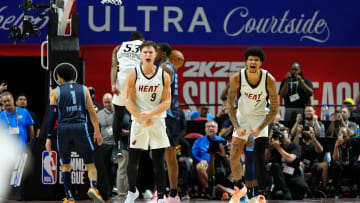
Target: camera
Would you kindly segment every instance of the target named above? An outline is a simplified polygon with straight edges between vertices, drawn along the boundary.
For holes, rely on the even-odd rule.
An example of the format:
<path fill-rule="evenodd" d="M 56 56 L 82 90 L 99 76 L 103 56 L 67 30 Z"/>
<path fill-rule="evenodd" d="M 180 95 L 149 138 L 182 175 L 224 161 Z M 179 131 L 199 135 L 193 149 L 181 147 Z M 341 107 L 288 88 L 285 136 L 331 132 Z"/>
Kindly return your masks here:
<path fill-rule="evenodd" d="M 272 139 L 273 139 L 277 140 L 282 138 L 285 137 L 281 134 L 280 129 L 277 125 L 273 125 L 272 128 L 273 133 L 272 135 Z"/>
<path fill-rule="evenodd" d="M 40 18 L 44 18 L 44 15 L 45 17 L 47 11 L 40 13 L 39 8 L 50 8 L 50 4 L 38 4 L 36 5 L 32 4 L 32 0 L 23 0 L 23 3 L 18 7 L 24 11 L 24 16 L 22 26 L 22 28 L 18 27 L 19 26 L 13 25 L 9 26 L 9 31 L 8 36 L 12 41 L 22 40 L 26 37 L 32 35 L 36 35 L 34 34 L 40 35 L 40 30 L 39 26 L 34 23 L 29 20 L 31 20 L 31 16 L 29 16 L 29 12 L 32 8 Z"/>
<path fill-rule="evenodd" d="M 303 131 L 310 131 L 310 127 L 307 125 L 305 125 L 303 129 Z"/>
<path fill-rule="evenodd" d="M 278 140 L 284 138 L 284 137 L 278 129 L 274 130 L 273 131 L 272 138 L 276 140 Z"/>

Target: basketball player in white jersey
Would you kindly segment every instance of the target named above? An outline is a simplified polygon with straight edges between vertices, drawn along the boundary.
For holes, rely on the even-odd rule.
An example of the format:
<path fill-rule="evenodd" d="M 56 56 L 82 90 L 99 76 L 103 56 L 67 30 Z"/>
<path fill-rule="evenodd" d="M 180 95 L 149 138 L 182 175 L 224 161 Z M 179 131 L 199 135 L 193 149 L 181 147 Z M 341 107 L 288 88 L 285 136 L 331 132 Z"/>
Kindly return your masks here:
<path fill-rule="evenodd" d="M 228 103 L 228 113 L 234 127 L 233 136 L 230 154 L 230 164 L 234 179 L 235 187 L 235 192 L 231 200 L 233 202 L 237 202 L 245 196 L 247 190 L 241 181 L 242 171 L 240 163 L 240 157 L 245 144 L 250 134 L 255 137 L 256 175 L 258 182 L 258 191 L 259 193 L 258 200 L 264 200 L 265 178 L 265 149 L 268 142 L 268 125 L 276 116 L 279 109 L 278 98 L 276 90 L 276 82 L 273 76 L 267 71 L 261 68 L 265 59 L 265 54 L 261 48 L 257 47 L 250 47 L 245 51 L 244 56 L 247 67 L 234 74 L 230 78 L 230 84 L 227 101 Z M 234 104 L 238 89 L 241 94 L 238 100 L 237 111 Z M 270 111 L 267 110 L 268 100 L 271 105 Z"/>
<path fill-rule="evenodd" d="M 113 133 L 115 142 L 120 149 L 127 148 L 128 140 L 128 136 L 122 137 L 122 126 L 124 114 L 127 113 L 125 107 L 125 84 L 126 76 L 129 71 L 133 69 L 139 65 L 141 61 L 140 54 L 140 46 L 144 40 L 144 36 L 139 32 L 133 32 L 130 36 L 130 41 L 125 41 L 120 45 L 114 48 L 112 56 L 111 79 L 111 83 L 112 91 L 114 94 L 112 103 L 114 104 L 115 113 L 113 120 Z M 120 140 L 121 146 L 118 143 Z"/>
<path fill-rule="evenodd" d="M 154 65 L 154 61 L 157 53 L 157 45 L 151 41 L 144 41 L 140 48 L 140 53 L 142 60 L 140 66 L 131 70 L 126 77 L 126 107 L 132 115 L 132 121 L 130 133 L 130 139 L 129 160 L 127 172 L 128 173 L 129 191 L 125 203 L 133 203 L 139 194 L 136 188 L 136 182 L 138 166 L 142 151 L 150 149 L 152 153 L 152 159 L 154 167 L 155 181 L 157 187 L 158 197 L 157 203 L 164 202 L 165 181 L 166 175 L 164 165 L 164 157 L 165 149 L 170 146 L 166 131 L 165 116 L 166 118 L 166 110 L 170 107 L 171 101 L 171 97 L 170 76 L 161 68 Z"/>

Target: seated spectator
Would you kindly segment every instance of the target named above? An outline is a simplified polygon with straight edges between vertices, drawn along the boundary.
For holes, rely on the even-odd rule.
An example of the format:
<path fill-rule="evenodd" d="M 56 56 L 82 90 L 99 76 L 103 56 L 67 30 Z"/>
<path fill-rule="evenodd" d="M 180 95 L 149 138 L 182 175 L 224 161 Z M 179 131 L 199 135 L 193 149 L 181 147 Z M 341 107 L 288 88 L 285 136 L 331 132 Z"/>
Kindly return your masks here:
<path fill-rule="evenodd" d="M 355 103 L 355 109 L 351 111 L 351 113 L 350 120 L 354 122 L 355 122 L 360 125 L 360 92 L 356 98 Z"/>
<path fill-rule="evenodd" d="M 301 150 L 300 165 L 305 173 L 321 174 L 322 180 L 322 190 L 325 190 L 326 188 L 328 177 L 328 162 L 322 162 L 318 160 L 318 154 L 323 153 L 323 147 L 320 142 L 316 138 L 314 132 L 313 127 L 305 126 L 301 132 L 297 131 L 294 138 L 293 143 L 301 145 Z M 313 178 L 311 181 L 310 188 L 314 190 L 311 191 L 315 191 L 318 189 L 316 184 L 318 183 L 317 178 Z"/>
<path fill-rule="evenodd" d="M 31 111 L 28 109 L 27 108 L 28 106 L 28 102 L 27 95 L 25 93 L 21 93 L 17 95 L 16 100 L 16 105 L 23 108 L 27 109 L 33 119 L 34 121 L 34 131 L 35 137 L 38 137 L 40 133 L 40 122 L 35 112 Z"/>
<path fill-rule="evenodd" d="M 322 127 L 324 128 L 324 124 L 320 121 L 318 120 L 318 116 L 316 115 L 314 107 L 310 105 L 308 105 L 305 107 L 304 114 L 304 118 L 303 115 L 299 113 L 296 117 L 296 121 L 291 130 L 291 136 L 294 136 L 298 127 L 300 124 L 304 126 L 302 127 L 308 126 L 313 128 L 315 136 L 318 137 L 320 136 L 320 132 Z"/>
<path fill-rule="evenodd" d="M 358 186 L 360 185 L 360 175 L 359 146 L 359 142 L 355 139 L 351 138 L 349 130 L 345 127 L 341 127 L 337 134 L 338 138 L 333 145 L 332 154 L 332 160 L 331 167 L 333 174 L 333 183 L 335 187 L 335 198 L 337 199 L 341 197 L 342 193 L 341 187 L 343 178 L 347 173 L 347 177 L 353 179 L 353 184 Z M 359 196 L 359 186 L 357 191 L 356 192 Z"/>
<path fill-rule="evenodd" d="M 215 117 L 211 114 L 207 112 L 209 112 L 209 106 L 207 105 L 201 105 L 203 106 L 199 106 L 199 111 L 195 111 L 191 112 L 190 118 L 191 116 L 191 120 L 193 120 L 197 118 L 202 117 L 208 120 L 214 120 Z"/>
<path fill-rule="evenodd" d="M 342 106 L 340 109 L 340 111 L 335 112 L 335 120 L 331 122 L 326 134 L 331 137 L 335 138 L 338 137 L 337 133 L 338 133 L 340 128 L 343 127 L 344 127 L 348 130 L 349 136 L 354 136 L 357 128 L 356 123 L 353 122 L 348 120 L 350 116 L 350 114 L 348 109 L 346 106 Z"/>
<path fill-rule="evenodd" d="M 176 155 L 179 166 L 179 172 L 178 176 L 179 180 L 178 182 L 180 190 L 181 190 L 180 197 L 181 195 L 181 200 L 186 200 L 190 199 L 190 197 L 188 193 L 193 176 L 193 160 L 191 156 L 191 147 L 188 141 L 183 137 L 182 137 L 180 138 L 179 139 L 179 144 L 176 148 Z"/>
<path fill-rule="evenodd" d="M 222 107 L 221 105 L 221 110 L 219 111 L 214 119 L 218 124 L 219 129 L 222 129 L 222 125 L 227 121 L 230 120 L 228 115 L 227 112 L 227 102 L 223 102 Z"/>
<path fill-rule="evenodd" d="M 0 85 L 0 112 L 2 112 L 3 108 L 3 104 L 1 98 L 1 93 L 5 91 L 6 89 L 7 91 L 7 84 L 4 82 L 3 81 Z"/>
<path fill-rule="evenodd" d="M 233 131 L 233 127 L 232 123 L 230 119 L 226 120 L 225 120 L 219 133 L 219 136 L 225 138 L 227 140 L 231 139 Z"/>
<path fill-rule="evenodd" d="M 205 125 L 206 136 L 197 139 L 194 143 L 192 148 L 192 152 L 195 162 L 195 166 L 197 174 L 198 179 L 202 187 L 205 188 L 205 192 L 208 197 L 213 196 L 212 191 L 212 187 L 214 187 L 214 183 L 211 178 L 215 175 L 215 163 L 214 165 L 215 154 L 219 154 L 221 158 L 228 161 L 228 157 L 226 156 L 224 146 L 216 141 L 226 141 L 217 135 L 218 129 L 217 123 L 213 120 L 208 120 Z M 216 152 L 214 152 L 214 148 L 217 148 Z M 208 184 L 210 179 L 210 185 Z"/>
<path fill-rule="evenodd" d="M 279 131 L 275 130 L 270 134 L 269 139 L 269 147 L 265 150 L 265 154 L 266 160 L 271 162 L 271 175 L 273 176 L 275 188 L 275 194 L 281 194 L 276 198 L 289 200 L 294 199 L 302 199 L 305 194 L 309 192 L 309 188 L 302 175 L 300 167 L 301 148 L 299 145 L 292 142 L 289 137 L 287 128 L 283 128 Z"/>
<path fill-rule="evenodd" d="M 356 106 L 353 104 L 355 104 L 353 99 L 351 98 L 347 98 L 343 100 L 343 105 L 348 107 L 348 108 L 350 112 L 354 110 Z"/>

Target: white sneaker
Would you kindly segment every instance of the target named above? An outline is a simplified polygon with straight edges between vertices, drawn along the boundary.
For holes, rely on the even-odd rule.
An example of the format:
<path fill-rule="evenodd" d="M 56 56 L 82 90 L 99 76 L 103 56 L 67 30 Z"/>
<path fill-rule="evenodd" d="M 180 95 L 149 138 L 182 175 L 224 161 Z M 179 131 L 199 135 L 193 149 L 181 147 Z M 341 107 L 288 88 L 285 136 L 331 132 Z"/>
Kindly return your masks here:
<path fill-rule="evenodd" d="M 174 197 L 170 197 L 170 196 L 166 199 L 167 203 L 180 203 L 181 201 L 179 197 L 179 196 Z"/>
<path fill-rule="evenodd" d="M 166 203 L 165 199 L 163 197 L 162 199 L 158 199 L 157 202 L 158 203 Z"/>
<path fill-rule="evenodd" d="M 147 189 L 148 190 L 144 190 L 146 191 L 142 193 L 143 199 L 151 199 L 153 196 L 153 192 L 152 194 L 151 190 Z"/>
<path fill-rule="evenodd" d="M 134 203 L 134 201 L 138 198 L 139 194 L 138 190 L 136 187 L 136 192 L 134 193 L 130 191 L 128 191 L 128 194 L 126 199 L 124 203 Z"/>

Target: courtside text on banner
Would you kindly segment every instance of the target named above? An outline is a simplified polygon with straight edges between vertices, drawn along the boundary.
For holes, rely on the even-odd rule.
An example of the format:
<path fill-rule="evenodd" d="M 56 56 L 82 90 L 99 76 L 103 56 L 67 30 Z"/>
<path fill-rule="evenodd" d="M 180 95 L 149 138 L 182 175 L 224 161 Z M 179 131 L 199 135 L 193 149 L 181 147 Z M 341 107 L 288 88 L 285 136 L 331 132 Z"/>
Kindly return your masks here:
<path fill-rule="evenodd" d="M 254 1 L 238 0 L 229 0 L 222 2 L 211 0 L 184 0 L 180 1 L 168 0 L 131 0 L 123 1 L 122 5 L 102 4 L 100 0 L 76 0 L 76 10 L 79 14 L 79 28 L 80 44 L 112 44 L 120 39 L 128 38 L 129 33 L 135 31 L 141 31 L 149 38 L 155 41 L 165 41 L 171 44 L 186 45 L 245 45 L 290 46 L 360 46 L 360 38 L 358 37 L 360 16 L 358 9 L 360 5 L 360 0 L 350 0 L 345 3 L 339 1 L 317 0 L 290 1 L 286 0 L 258 0 Z M 21 25 L 23 18 L 23 12 L 19 7 L 22 1 L 6 0 L 0 2 L 0 43 L 11 43 L 7 36 L 7 32 L 10 25 Z M 25 43 L 40 43 L 46 39 L 46 27 L 49 20 L 46 15 L 42 20 L 32 11 L 33 20 L 42 30 L 41 36 L 26 39 Z M 50 2 L 45 0 L 34 0 L 33 3 Z"/>

